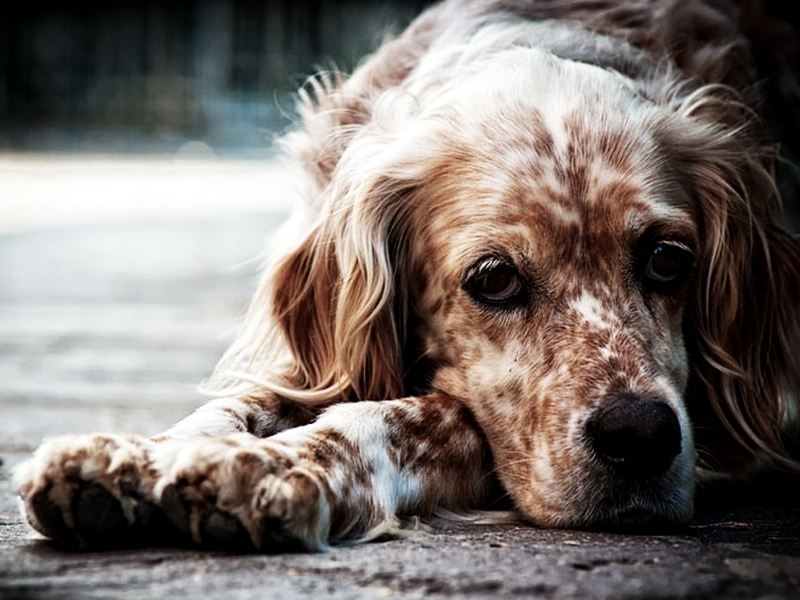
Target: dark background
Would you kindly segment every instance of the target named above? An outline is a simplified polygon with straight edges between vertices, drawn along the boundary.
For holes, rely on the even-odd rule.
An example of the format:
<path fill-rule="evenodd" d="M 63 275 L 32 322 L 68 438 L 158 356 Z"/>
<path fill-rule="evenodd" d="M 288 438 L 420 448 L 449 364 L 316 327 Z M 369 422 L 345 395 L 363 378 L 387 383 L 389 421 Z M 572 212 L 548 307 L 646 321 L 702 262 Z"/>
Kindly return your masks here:
<path fill-rule="evenodd" d="M 171 153 L 183 148 L 238 156 L 261 155 L 269 150 L 269 140 L 291 122 L 294 109 L 293 91 L 315 70 L 336 67 L 349 71 L 389 33 L 399 31 L 430 2 L 419 0 L 183 0 L 172 1 L 136 0 L 109 1 L 70 0 L 57 4 L 32 0 L 17 0 L 13 7 L 0 9 L 0 151 L 66 151 L 140 153 Z"/>

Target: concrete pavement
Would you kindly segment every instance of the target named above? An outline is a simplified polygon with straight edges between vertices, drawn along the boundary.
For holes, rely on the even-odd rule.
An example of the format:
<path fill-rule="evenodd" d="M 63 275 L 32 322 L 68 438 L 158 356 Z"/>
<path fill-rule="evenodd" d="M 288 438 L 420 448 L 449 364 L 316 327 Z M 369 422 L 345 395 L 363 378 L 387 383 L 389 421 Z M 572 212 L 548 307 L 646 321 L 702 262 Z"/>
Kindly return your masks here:
<path fill-rule="evenodd" d="M 45 436 L 82 431 L 130 431 L 149 435 L 165 428 L 204 400 L 191 387 L 208 373 L 233 335 L 252 288 L 258 263 L 252 260 L 286 215 L 286 199 L 274 203 L 214 202 L 201 209 L 184 197 L 181 211 L 170 204 L 176 189 L 190 190 L 196 170 L 165 170 L 177 179 L 164 187 L 152 171 L 131 165 L 134 180 L 151 178 L 138 192 L 149 196 L 147 211 L 132 205 L 109 214 L 49 218 L 47 209 L 69 212 L 68 207 L 53 205 L 57 198 L 32 195 L 42 217 L 0 216 L 0 310 L 0 548 L 0 598 L 278 598 L 366 599 L 371 598 L 719 598 L 800 599 L 800 482 L 785 476 L 762 477 L 749 484 L 719 481 L 701 490 L 698 514 L 692 526 L 676 535 L 646 536 L 539 530 L 521 524 L 485 525 L 441 521 L 423 524 L 408 522 L 408 537 L 361 546 L 337 548 L 323 555 L 238 556 L 183 549 L 142 549 L 97 553 L 71 553 L 37 537 L 19 517 L 8 474 Z M 82 185 L 112 191 L 122 180 L 93 177 L 91 165 L 82 165 L 82 176 L 61 185 L 65 198 L 80 196 Z M 219 169 L 213 183 L 217 190 L 234 190 L 242 170 Z M 286 189 L 283 183 L 259 179 L 253 194 Z M 0 187 L 14 177 L 0 159 Z M 27 174 L 30 187 L 37 178 L 35 169 Z M 10 199 L 2 197 L 0 205 L 10 210 Z M 41 186 L 51 196 L 59 188 Z"/>

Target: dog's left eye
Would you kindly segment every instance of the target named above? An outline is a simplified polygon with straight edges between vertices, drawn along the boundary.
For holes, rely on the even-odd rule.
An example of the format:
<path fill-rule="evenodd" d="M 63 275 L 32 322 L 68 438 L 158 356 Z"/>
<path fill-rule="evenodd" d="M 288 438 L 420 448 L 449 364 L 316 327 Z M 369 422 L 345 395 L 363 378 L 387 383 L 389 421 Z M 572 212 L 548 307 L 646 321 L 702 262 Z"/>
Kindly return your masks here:
<path fill-rule="evenodd" d="M 494 257 L 480 259 L 468 272 L 465 287 L 470 294 L 477 300 L 483 303 L 493 305 L 506 305 L 514 303 L 520 300 L 523 292 L 523 286 L 521 278 L 515 267 L 505 260 Z"/>
<path fill-rule="evenodd" d="M 644 267 L 644 276 L 651 285 L 668 285 L 681 283 L 690 270 L 694 256 L 691 250 L 682 243 L 674 241 L 658 241 L 651 248 Z"/>

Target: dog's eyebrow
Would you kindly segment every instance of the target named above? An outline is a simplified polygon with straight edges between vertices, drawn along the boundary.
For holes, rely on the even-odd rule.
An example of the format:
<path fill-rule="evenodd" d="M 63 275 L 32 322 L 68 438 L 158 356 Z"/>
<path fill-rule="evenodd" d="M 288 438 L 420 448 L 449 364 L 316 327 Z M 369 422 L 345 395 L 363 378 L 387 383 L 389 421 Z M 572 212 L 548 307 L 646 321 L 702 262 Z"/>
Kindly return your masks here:
<path fill-rule="evenodd" d="M 662 204 L 654 203 L 653 210 L 641 211 L 632 209 L 626 216 L 625 225 L 630 233 L 637 238 L 646 235 L 673 237 L 688 240 L 693 242 L 697 240 L 699 233 L 694 219 L 686 210 Z"/>

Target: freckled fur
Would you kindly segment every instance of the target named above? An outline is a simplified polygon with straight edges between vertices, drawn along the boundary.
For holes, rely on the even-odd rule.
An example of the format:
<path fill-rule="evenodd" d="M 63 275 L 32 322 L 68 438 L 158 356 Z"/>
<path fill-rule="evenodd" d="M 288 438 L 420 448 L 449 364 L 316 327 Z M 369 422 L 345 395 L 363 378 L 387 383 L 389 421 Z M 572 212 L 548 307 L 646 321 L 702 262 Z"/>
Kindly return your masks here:
<path fill-rule="evenodd" d="M 284 143 L 305 173 L 310 219 L 265 273 L 238 339 L 222 359 L 205 388 L 218 397 L 155 439 L 100 434 L 48 440 L 15 474 L 15 483 L 31 525 L 45 535 L 80 545 L 157 537 L 139 515 L 154 506 L 172 522 L 175 538 L 208 547 L 325 550 L 331 542 L 373 539 L 396 531 L 398 515 L 481 508 L 492 494 L 496 476 L 522 518 L 545 527 L 608 527 L 684 523 L 691 518 L 695 462 L 733 473 L 748 469 L 760 457 L 796 470 L 781 444 L 781 429 L 797 411 L 800 365 L 800 244 L 777 224 L 777 185 L 748 47 L 730 13 L 698 0 L 566 0 L 448 0 L 423 13 L 401 36 L 387 42 L 349 77 L 335 73 L 312 78 L 301 93 L 302 125 Z M 601 459 L 587 439 L 587 422 L 617 395 L 658 399 L 674 413 L 680 430 L 680 451 L 664 471 L 645 480 L 623 478 Z M 469 293 L 469 269 L 487 255 L 514 265 L 524 288 L 523 301 L 499 310 Z M 653 240 L 679 240 L 693 253 L 692 267 L 681 287 L 661 294 L 644 283 L 642 253 Z M 98 532 L 80 498 L 88 484 L 99 485 L 122 516 L 112 530 Z"/>

